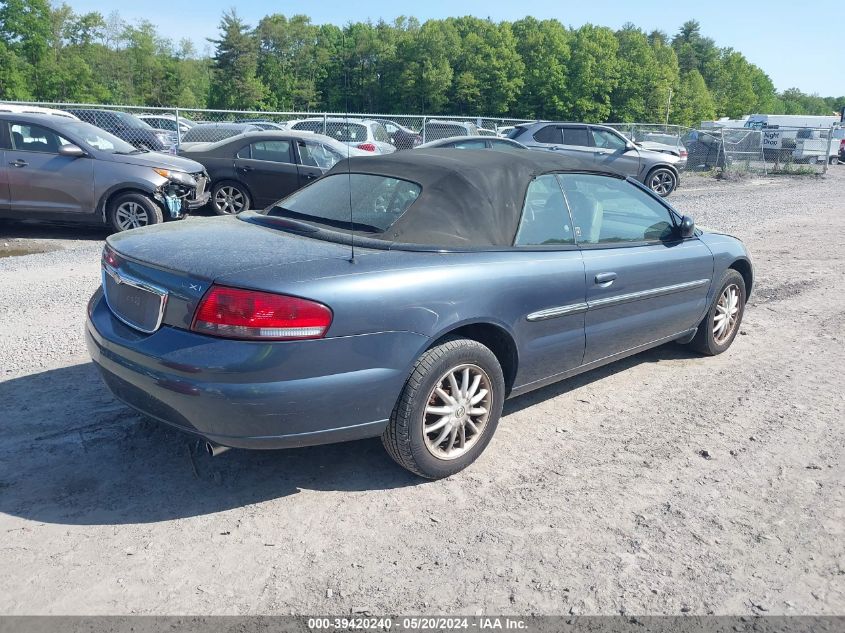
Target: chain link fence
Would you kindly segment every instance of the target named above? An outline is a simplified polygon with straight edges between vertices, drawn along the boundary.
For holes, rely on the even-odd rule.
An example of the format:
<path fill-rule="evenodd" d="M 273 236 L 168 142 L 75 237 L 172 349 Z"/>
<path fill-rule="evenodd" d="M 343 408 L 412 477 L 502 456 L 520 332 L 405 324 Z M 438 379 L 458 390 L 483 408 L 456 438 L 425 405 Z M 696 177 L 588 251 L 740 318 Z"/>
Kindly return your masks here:
<path fill-rule="evenodd" d="M 516 125 L 532 121 L 512 118 L 335 113 L 218 110 L 128 106 L 106 106 L 95 104 L 0 102 L 0 111 L 64 112 L 102 128 L 139 148 L 176 153 L 192 144 L 216 142 L 245 132 L 264 130 L 297 130 L 325 136 L 346 146 L 374 153 L 387 153 L 414 148 L 422 144 L 454 136 L 475 135 L 504 136 Z M 842 155 L 845 160 L 845 128 L 772 128 L 764 129 L 738 128 L 694 129 L 671 124 L 607 123 L 644 149 L 678 155 L 680 168 L 690 171 L 713 171 L 754 174 L 822 173 Z"/>
<path fill-rule="evenodd" d="M 845 127 L 822 128 L 767 128 L 761 129 L 725 127 L 705 130 L 673 125 L 633 123 L 610 123 L 609 125 L 642 147 L 652 150 L 675 154 L 679 156 L 687 171 L 719 171 L 723 173 L 760 175 L 825 173 L 829 165 L 839 164 L 840 156 L 845 162 Z"/>
<path fill-rule="evenodd" d="M 177 153 L 186 144 L 216 142 L 244 132 L 267 130 L 299 130 L 324 135 L 334 140 L 369 152 L 382 153 L 411 149 L 425 143 L 453 136 L 474 135 L 500 136 L 514 125 L 526 120 L 483 117 L 432 117 L 421 115 L 388 115 L 380 114 L 249 111 L 118 106 L 91 104 L 0 102 L 0 110 L 13 108 L 17 111 L 41 112 L 47 107 L 53 112 L 60 110 L 79 119 L 95 125 L 142 149 Z"/>

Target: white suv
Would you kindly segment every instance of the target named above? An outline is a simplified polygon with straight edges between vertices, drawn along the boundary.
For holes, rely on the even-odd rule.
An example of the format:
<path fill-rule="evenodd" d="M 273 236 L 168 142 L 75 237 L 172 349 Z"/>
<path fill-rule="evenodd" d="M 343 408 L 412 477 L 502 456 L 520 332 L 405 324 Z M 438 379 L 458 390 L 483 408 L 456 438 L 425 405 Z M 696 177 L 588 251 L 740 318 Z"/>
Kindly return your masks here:
<path fill-rule="evenodd" d="M 395 152 L 396 148 L 390 141 L 390 137 L 383 125 L 377 121 L 366 119 L 348 119 L 339 117 L 329 118 L 316 117 L 288 122 L 289 129 L 319 133 L 358 149 L 377 154 L 387 154 Z"/>

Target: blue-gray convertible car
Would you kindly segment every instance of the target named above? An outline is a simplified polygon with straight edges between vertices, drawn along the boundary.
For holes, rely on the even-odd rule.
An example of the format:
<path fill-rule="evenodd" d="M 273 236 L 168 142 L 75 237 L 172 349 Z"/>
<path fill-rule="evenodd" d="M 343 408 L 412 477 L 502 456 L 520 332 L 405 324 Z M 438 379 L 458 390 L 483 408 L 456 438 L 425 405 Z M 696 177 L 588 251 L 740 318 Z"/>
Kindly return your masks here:
<path fill-rule="evenodd" d="M 341 161 L 326 175 L 261 212 L 148 227 L 111 236 L 104 247 L 102 285 L 88 304 L 87 345 L 109 388 L 122 401 L 149 416 L 204 438 L 213 455 L 229 447 L 266 449 L 302 446 L 380 436 L 389 454 L 404 467 L 428 479 L 449 476 L 472 463 L 492 439 L 506 399 L 672 340 L 712 356 L 728 349 L 737 334 L 754 277 L 749 255 L 739 239 L 698 229 L 692 221 L 636 181 L 549 153 L 433 149 Z"/>

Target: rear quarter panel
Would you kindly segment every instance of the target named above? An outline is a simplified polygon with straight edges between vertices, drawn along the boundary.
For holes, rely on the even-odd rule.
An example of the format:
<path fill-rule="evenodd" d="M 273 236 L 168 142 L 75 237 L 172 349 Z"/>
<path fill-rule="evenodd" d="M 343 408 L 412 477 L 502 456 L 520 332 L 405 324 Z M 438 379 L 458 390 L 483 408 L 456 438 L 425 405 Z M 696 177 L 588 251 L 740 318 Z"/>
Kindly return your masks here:
<path fill-rule="evenodd" d="M 534 381 L 581 363 L 584 347 L 583 313 L 545 321 L 529 322 L 526 318 L 529 313 L 584 301 L 585 291 L 583 264 L 579 250 L 561 251 L 524 251 L 452 253 L 385 251 L 367 251 L 357 254 L 355 260 L 325 260 L 251 270 L 218 278 L 217 283 L 295 295 L 320 301 L 332 308 L 334 319 L 327 336 L 340 337 L 382 332 L 403 331 L 422 335 L 425 343 L 409 361 L 411 365 L 430 343 L 458 327 L 476 323 L 492 324 L 508 333 L 516 344 L 520 355 L 516 384 Z"/>

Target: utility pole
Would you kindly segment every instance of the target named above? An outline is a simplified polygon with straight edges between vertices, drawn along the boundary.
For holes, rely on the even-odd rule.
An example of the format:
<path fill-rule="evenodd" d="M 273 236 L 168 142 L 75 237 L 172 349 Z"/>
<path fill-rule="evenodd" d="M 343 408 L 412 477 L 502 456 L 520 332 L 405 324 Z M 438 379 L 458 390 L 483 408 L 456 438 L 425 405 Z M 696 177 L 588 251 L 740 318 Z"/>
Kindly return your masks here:
<path fill-rule="evenodd" d="M 670 108 L 671 100 L 673 92 L 671 88 L 669 88 L 669 92 L 667 102 L 666 118 L 665 123 L 667 127 L 668 125 L 669 116 L 670 112 Z"/>

